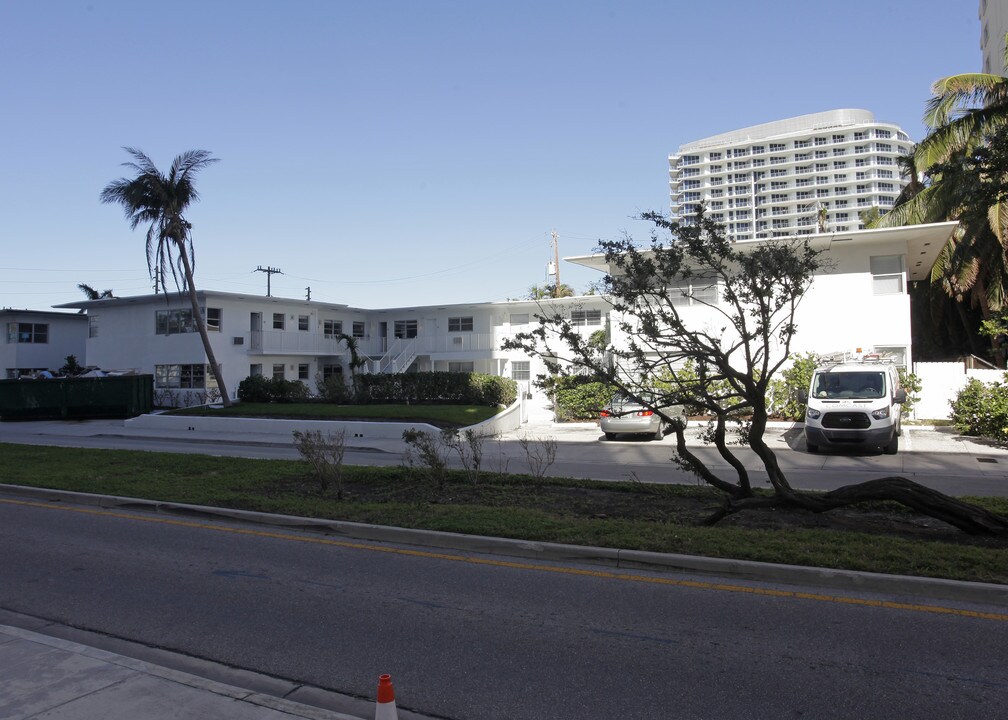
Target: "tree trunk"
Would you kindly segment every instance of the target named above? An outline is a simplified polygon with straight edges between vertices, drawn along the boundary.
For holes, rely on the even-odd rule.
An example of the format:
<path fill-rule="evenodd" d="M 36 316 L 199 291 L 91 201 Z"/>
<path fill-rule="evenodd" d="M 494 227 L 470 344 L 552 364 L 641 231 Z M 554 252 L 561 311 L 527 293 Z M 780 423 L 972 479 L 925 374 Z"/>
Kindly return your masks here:
<path fill-rule="evenodd" d="M 185 282 L 192 308 L 193 315 L 200 335 L 211 370 L 216 380 L 221 396 L 221 400 L 225 408 L 232 406 L 232 402 L 228 394 L 219 365 L 215 358 L 206 327 L 205 320 L 200 308 L 194 283 L 192 267 L 184 243 L 179 242 L 179 253 L 183 263 Z"/>
<path fill-rule="evenodd" d="M 705 524 L 712 525 L 728 515 L 747 509 L 774 507 L 791 507 L 819 513 L 868 501 L 894 501 L 925 515 L 945 522 L 969 534 L 976 535 L 1008 535 L 1008 517 L 997 515 L 977 506 L 956 499 L 902 477 L 890 476 L 846 486 L 824 493 L 794 491 L 750 498 L 729 497 L 721 508 L 706 520 Z"/>

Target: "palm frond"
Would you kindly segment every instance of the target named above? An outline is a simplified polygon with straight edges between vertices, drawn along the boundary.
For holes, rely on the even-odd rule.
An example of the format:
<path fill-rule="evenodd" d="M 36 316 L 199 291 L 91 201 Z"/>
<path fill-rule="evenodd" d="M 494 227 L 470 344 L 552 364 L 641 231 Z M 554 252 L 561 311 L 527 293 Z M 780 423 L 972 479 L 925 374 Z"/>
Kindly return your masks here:
<path fill-rule="evenodd" d="M 935 128 L 947 124 L 961 112 L 971 106 L 985 106 L 989 104 L 990 96 L 997 91 L 998 87 L 1005 84 L 1008 80 L 1000 75 L 981 73 L 966 73 L 938 79 L 932 86 L 933 97 L 929 100 L 923 120 L 928 127 Z"/>

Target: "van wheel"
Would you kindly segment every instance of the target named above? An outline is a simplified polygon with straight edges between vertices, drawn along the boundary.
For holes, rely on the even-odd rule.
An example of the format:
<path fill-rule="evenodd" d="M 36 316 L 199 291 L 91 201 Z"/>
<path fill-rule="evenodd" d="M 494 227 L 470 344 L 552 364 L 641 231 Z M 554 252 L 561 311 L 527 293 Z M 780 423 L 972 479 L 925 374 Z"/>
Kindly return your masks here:
<path fill-rule="evenodd" d="M 889 444 L 884 447 L 884 453 L 892 455 L 897 454 L 898 450 L 899 441 L 899 437 L 895 432 Z"/>
<path fill-rule="evenodd" d="M 819 446 L 811 443 L 807 443 L 807 451 L 811 454 L 816 454 L 819 450 Z"/>

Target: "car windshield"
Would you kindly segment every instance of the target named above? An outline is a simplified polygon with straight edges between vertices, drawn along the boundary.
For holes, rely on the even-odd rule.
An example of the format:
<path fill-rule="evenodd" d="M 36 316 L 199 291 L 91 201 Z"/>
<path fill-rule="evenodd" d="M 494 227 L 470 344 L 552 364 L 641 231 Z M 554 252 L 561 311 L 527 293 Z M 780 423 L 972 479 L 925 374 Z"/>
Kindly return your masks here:
<path fill-rule="evenodd" d="M 873 399 L 883 397 L 885 385 L 885 373 L 880 371 L 859 371 L 857 372 L 822 372 L 816 374 L 812 394 L 815 398 L 826 399 Z"/>

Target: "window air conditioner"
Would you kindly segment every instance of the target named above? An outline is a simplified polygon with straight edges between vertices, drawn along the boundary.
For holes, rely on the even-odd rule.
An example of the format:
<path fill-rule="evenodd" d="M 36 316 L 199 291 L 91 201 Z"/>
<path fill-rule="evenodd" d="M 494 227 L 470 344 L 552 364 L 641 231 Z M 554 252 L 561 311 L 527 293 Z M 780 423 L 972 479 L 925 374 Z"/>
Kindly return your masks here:
<path fill-rule="evenodd" d="M 242 336 L 234 336 L 233 339 L 233 345 L 243 345 L 244 343 L 244 337 Z"/>
<path fill-rule="evenodd" d="M 463 339 L 461 336 L 457 336 L 452 338 L 452 340 L 453 344 L 458 345 L 462 345 L 463 343 Z"/>

